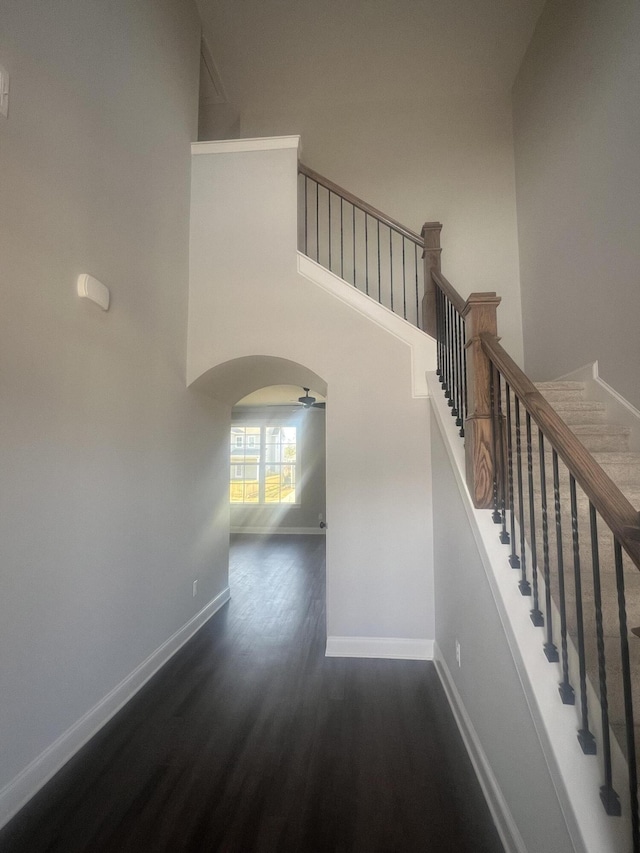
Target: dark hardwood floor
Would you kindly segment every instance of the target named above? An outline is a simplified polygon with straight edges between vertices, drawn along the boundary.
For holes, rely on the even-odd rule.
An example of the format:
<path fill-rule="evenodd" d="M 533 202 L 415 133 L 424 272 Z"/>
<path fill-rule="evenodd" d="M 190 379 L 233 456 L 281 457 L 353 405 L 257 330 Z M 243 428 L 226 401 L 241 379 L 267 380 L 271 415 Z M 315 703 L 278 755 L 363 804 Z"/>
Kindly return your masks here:
<path fill-rule="evenodd" d="M 54 779 L 0 834 L 2 853 L 147 853 L 205 852 L 252 853 L 504 853 L 431 662 L 325 658 L 324 539 L 319 536 L 242 536 L 233 539 L 231 555 L 232 599 Z"/>

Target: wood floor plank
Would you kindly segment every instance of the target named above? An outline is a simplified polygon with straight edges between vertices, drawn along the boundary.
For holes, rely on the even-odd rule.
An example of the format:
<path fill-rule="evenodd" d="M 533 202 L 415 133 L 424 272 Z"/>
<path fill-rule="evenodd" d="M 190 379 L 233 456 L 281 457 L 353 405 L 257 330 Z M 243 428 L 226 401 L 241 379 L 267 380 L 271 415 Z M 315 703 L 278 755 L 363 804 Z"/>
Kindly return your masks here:
<path fill-rule="evenodd" d="M 230 577 L 232 598 L 139 693 L 0 833 L 1 853 L 368 853 L 504 853 L 431 662 L 326 658 L 324 540 L 318 536 L 237 536 L 232 540 Z"/>

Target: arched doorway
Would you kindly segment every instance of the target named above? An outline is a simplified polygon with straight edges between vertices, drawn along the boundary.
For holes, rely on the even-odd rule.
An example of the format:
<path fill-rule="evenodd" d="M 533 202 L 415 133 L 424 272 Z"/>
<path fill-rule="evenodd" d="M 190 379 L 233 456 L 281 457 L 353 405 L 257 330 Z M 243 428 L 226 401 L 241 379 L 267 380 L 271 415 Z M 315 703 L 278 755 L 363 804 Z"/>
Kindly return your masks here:
<path fill-rule="evenodd" d="M 255 536 L 256 546 L 261 536 L 324 536 L 326 528 L 326 450 L 325 407 L 327 403 L 327 382 L 310 369 L 295 362 L 276 357 L 254 355 L 239 358 L 217 365 L 201 376 L 192 387 L 227 404 L 229 413 L 226 463 L 228 468 L 228 520 L 230 536 Z"/>

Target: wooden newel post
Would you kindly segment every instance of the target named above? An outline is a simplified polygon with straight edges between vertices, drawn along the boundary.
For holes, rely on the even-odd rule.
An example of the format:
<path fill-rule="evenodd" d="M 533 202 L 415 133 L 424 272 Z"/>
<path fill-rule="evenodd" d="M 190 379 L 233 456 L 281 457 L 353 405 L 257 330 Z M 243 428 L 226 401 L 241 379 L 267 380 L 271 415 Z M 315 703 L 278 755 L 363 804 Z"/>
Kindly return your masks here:
<path fill-rule="evenodd" d="M 424 293 L 422 303 L 422 329 L 428 334 L 436 338 L 436 312 L 435 299 L 436 287 L 431 276 L 432 268 L 440 272 L 441 266 L 441 255 L 440 236 L 442 224 L 438 222 L 428 222 L 423 225 L 421 232 L 424 247 L 422 256 L 424 263 Z"/>
<path fill-rule="evenodd" d="M 494 469 L 490 388 L 490 361 L 482 350 L 480 334 L 485 333 L 497 336 L 497 307 L 501 299 L 492 293 L 474 293 L 469 296 L 462 316 L 465 320 L 466 344 L 467 417 L 465 421 L 465 461 L 467 485 L 476 508 L 486 509 L 493 507 L 493 487 Z"/>

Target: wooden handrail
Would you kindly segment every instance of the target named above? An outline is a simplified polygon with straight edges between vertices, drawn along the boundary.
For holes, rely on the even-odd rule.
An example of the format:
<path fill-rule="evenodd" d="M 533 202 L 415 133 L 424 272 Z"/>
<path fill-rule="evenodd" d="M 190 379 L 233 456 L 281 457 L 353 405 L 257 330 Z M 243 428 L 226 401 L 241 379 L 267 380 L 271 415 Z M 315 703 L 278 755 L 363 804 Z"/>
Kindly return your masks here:
<path fill-rule="evenodd" d="M 640 570 L 640 515 L 552 407 L 499 343 L 496 337 L 488 334 L 480 334 L 482 348 L 512 389 L 583 490 L 593 505 L 635 564 Z"/>
<path fill-rule="evenodd" d="M 298 168 L 299 173 L 311 179 L 369 215 L 423 248 L 424 244 L 423 238 L 403 225 L 332 181 L 319 174 L 299 161 Z"/>
<path fill-rule="evenodd" d="M 465 300 L 460 295 L 446 278 L 437 269 L 432 269 L 431 273 L 432 277 L 438 286 L 447 297 L 458 314 L 463 315 L 467 304 Z M 485 294 L 493 297 L 497 296 L 495 292 Z"/>

